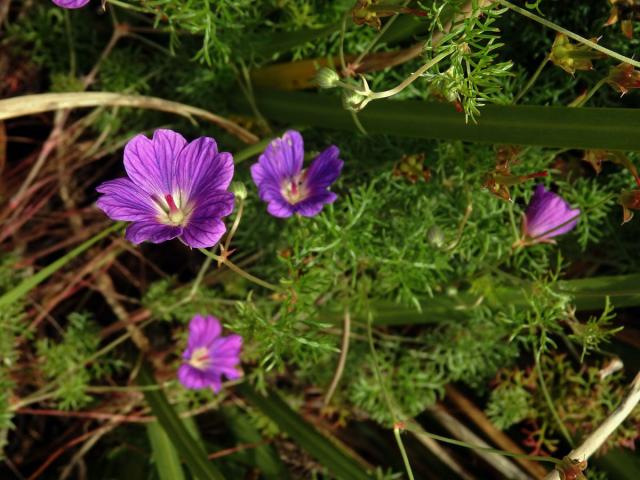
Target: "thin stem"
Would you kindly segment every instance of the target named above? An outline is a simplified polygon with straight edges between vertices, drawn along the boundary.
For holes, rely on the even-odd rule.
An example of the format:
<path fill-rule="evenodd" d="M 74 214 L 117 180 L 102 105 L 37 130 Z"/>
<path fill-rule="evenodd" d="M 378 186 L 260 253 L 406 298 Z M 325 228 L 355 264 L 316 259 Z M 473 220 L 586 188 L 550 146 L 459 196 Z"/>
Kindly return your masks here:
<path fill-rule="evenodd" d="M 358 113 L 354 111 L 350 111 L 352 119 L 357 128 L 360 132 L 361 133 L 367 137 L 368 133 L 364 128 L 357 114 Z"/>
<path fill-rule="evenodd" d="M 414 480 L 413 472 L 402 440 L 400 432 L 400 428 L 398 426 L 394 426 L 394 436 L 398 445 L 409 480 Z"/>
<path fill-rule="evenodd" d="M 244 206 L 244 199 L 240 197 L 238 211 L 231 228 L 227 236 L 224 246 L 224 252 L 229 252 L 230 243 L 238 228 L 243 214 Z"/>
<path fill-rule="evenodd" d="M 464 216 L 459 225 L 456 238 L 452 244 L 443 251 L 447 252 L 451 252 L 456 249 L 461 242 L 465 227 L 472 213 L 473 209 L 473 205 L 470 198 L 469 202 L 466 208 Z"/>
<path fill-rule="evenodd" d="M 347 310 L 344 315 L 343 326 L 341 350 L 337 367 L 330 385 L 324 400 L 324 404 L 325 406 L 329 405 L 331 399 L 335 391 L 342 376 L 344 369 L 349 348 L 351 325 L 351 321 L 350 312 Z"/>
<path fill-rule="evenodd" d="M 205 255 L 210 257 L 218 262 L 227 266 L 228 268 L 249 281 L 256 284 L 273 291 L 279 292 L 282 290 L 277 286 L 265 281 L 245 271 L 223 256 L 217 255 L 203 248 L 200 248 L 199 251 Z"/>
<path fill-rule="evenodd" d="M 426 63 L 415 72 L 408 77 L 397 86 L 388 90 L 380 92 L 370 92 L 367 96 L 367 100 L 372 100 L 390 97 L 400 92 L 424 74 L 428 70 L 448 56 L 452 54 L 454 50 L 450 49 L 441 53 Z"/>
<path fill-rule="evenodd" d="M 194 298 L 197 293 L 206 272 L 210 266 L 213 259 L 208 256 L 203 263 L 200 269 L 185 301 L 188 301 Z"/>
<path fill-rule="evenodd" d="M 399 16 L 399 14 L 395 14 L 392 18 L 390 18 L 380 30 L 377 34 L 370 42 L 364 50 L 356 59 L 352 64 L 357 67 L 363 59 L 369 52 L 378 42 Z M 409 1 L 410 0 L 406 0 L 402 6 L 403 7 L 408 5 Z"/>
<path fill-rule="evenodd" d="M 536 70 L 522 90 L 517 94 L 513 101 L 514 104 L 518 103 L 521 98 L 525 95 L 535 82 L 550 59 L 549 55 L 547 55 L 540 64 Z"/>
<path fill-rule="evenodd" d="M 599 81 L 588 91 L 586 95 L 582 98 L 577 99 L 578 101 L 574 104 L 573 102 L 568 106 L 573 107 L 581 107 L 585 105 L 590 99 L 607 81 L 607 76 Z"/>
<path fill-rule="evenodd" d="M 640 62 L 634 60 L 609 49 L 601 46 L 596 43 L 555 24 L 529 11 L 519 7 L 506 0 L 493 0 L 497 3 L 501 4 L 510 9 L 553 30 L 563 34 L 606 55 L 619 60 L 623 62 L 634 66 L 640 68 Z"/>
<path fill-rule="evenodd" d="M 347 20 L 349 12 L 346 12 L 343 17 L 341 25 L 340 33 L 339 54 L 339 58 L 341 65 L 343 73 L 347 70 L 344 53 L 344 44 L 346 28 Z"/>
<path fill-rule="evenodd" d="M 128 3 L 117 0 L 107 0 L 107 3 L 116 6 L 126 9 L 144 13 L 149 13 L 149 10 L 144 8 L 128 4 Z"/>
<path fill-rule="evenodd" d="M 407 427 L 408 430 L 417 435 L 423 435 L 445 443 L 447 443 L 474 450 L 480 450 L 499 455 L 516 458 L 526 458 L 535 461 L 552 463 L 557 464 L 561 464 L 561 461 L 552 457 L 521 454 L 500 450 L 489 447 L 485 447 L 469 444 L 463 441 L 457 440 L 431 433 L 426 431 L 420 426 L 417 424 L 413 423 Z"/>
<path fill-rule="evenodd" d="M 601 425 L 586 438 L 582 444 L 570 452 L 571 453 L 567 456 L 570 461 L 581 462 L 585 461 L 599 449 L 607 439 L 632 412 L 640 400 L 640 373 L 638 373 L 632 382 L 626 394 L 621 403 L 604 421 Z M 554 469 L 544 480 L 560 480 L 562 477 L 558 471 Z"/>
<path fill-rule="evenodd" d="M 546 385 L 542 372 L 540 359 L 541 355 L 539 350 L 536 355 L 536 362 L 535 366 L 542 392 L 548 407 L 560 431 L 570 446 L 574 446 L 573 440 L 570 434 L 564 425 L 554 405 Z"/>
<path fill-rule="evenodd" d="M 69 51 L 70 71 L 70 76 L 75 77 L 77 66 L 76 56 L 74 47 L 73 36 L 73 31 L 71 28 L 68 11 L 64 10 L 63 14 L 64 18 L 65 28 L 67 38 L 67 42 Z"/>
<path fill-rule="evenodd" d="M 400 435 L 400 425 L 396 418 L 396 410 L 391 396 L 387 390 L 386 386 L 379 368 L 376 349 L 373 341 L 372 324 L 372 316 L 369 315 L 367 323 L 367 331 L 368 341 L 373 361 L 374 372 L 383 394 L 383 396 L 393 420 L 394 424 L 394 435 L 400 451 L 407 474 L 410 480 L 414 479 L 409 460 Z"/>

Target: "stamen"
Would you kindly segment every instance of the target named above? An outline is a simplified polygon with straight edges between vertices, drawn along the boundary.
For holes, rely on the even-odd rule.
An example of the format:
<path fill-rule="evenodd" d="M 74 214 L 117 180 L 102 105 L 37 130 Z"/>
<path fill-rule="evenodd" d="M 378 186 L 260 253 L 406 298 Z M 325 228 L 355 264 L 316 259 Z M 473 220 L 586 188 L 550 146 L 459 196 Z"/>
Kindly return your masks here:
<path fill-rule="evenodd" d="M 169 211 L 171 214 L 176 213 L 179 211 L 179 210 L 172 196 L 173 195 L 168 194 L 166 196 L 165 194 L 165 199 L 169 207 Z"/>

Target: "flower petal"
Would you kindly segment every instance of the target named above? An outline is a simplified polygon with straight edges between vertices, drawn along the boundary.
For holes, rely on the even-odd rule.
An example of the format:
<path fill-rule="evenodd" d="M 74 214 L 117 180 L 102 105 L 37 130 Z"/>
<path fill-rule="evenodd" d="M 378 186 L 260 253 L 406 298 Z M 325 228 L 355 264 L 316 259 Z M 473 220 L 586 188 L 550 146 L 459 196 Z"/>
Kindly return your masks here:
<path fill-rule="evenodd" d="M 337 199 L 337 195 L 335 193 L 328 191 L 323 191 L 308 198 L 295 205 L 296 213 L 306 217 L 311 217 L 320 213 L 325 204 L 333 203 Z"/>
<path fill-rule="evenodd" d="M 189 323 L 189 328 L 188 349 L 195 349 L 201 347 L 209 347 L 213 343 L 215 339 L 219 337 L 222 331 L 222 327 L 220 322 L 216 317 L 210 316 L 204 317 L 200 315 L 195 315 Z M 190 355 L 186 358 L 189 359 Z"/>
<path fill-rule="evenodd" d="M 52 0 L 54 4 L 63 8 L 70 9 L 75 9 L 83 7 L 88 4 L 90 0 Z"/>
<path fill-rule="evenodd" d="M 189 389 L 201 389 L 215 386 L 217 388 L 216 392 L 220 390 L 221 384 L 220 374 L 213 370 L 200 370 L 187 364 L 184 364 L 179 367 L 177 375 L 179 380 L 182 385 Z"/>
<path fill-rule="evenodd" d="M 233 334 L 228 336 L 215 339 L 212 343 L 211 346 L 212 355 L 217 358 L 222 357 L 232 357 L 237 359 L 239 363 L 239 354 L 242 348 L 243 342 L 243 337 L 237 334 Z"/>
<path fill-rule="evenodd" d="M 338 148 L 332 145 L 319 154 L 314 160 L 306 173 L 304 181 L 308 189 L 312 192 L 312 196 L 329 187 L 339 176 L 343 167 L 344 162 L 338 158 L 340 153 Z"/>
<path fill-rule="evenodd" d="M 292 216 L 295 212 L 295 208 L 290 204 L 284 200 L 274 200 L 269 201 L 267 208 L 268 213 L 275 217 L 282 218 L 287 218 Z"/>
<path fill-rule="evenodd" d="M 127 178 L 121 178 L 105 182 L 98 186 L 96 190 L 103 195 L 97 200 L 96 205 L 108 216 L 114 220 L 139 221 L 153 221 L 158 213 L 153 201 L 149 195 Z"/>
<path fill-rule="evenodd" d="M 155 221 L 139 221 L 129 225 L 126 231 L 125 238 L 135 244 L 139 244 L 145 241 L 148 241 L 152 243 L 160 243 L 178 237 L 182 232 L 182 228 L 162 224 Z"/>
<path fill-rule="evenodd" d="M 257 164 L 254 164 L 251 169 L 252 177 L 259 190 L 263 200 L 268 201 L 272 199 L 273 193 L 278 192 L 283 181 L 293 177 L 301 171 L 304 157 L 304 148 L 302 136 L 299 132 L 293 130 L 289 130 L 280 138 L 274 139 L 260 156 Z M 269 197 L 263 197 L 267 189 L 272 193 Z"/>
<path fill-rule="evenodd" d="M 230 192 L 218 190 L 210 193 L 203 199 L 199 200 L 189 218 L 188 222 L 183 231 L 182 240 L 188 245 L 194 248 L 206 248 L 214 246 L 220 239 L 226 230 L 225 226 L 221 219 L 231 213 L 234 207 L 234 195 Z"/>
<path fill-rule="evenodd" d="M 151 140 L 143 135 L 137 135 L 127 143 L 124 153 L 124 164 L 127 174 L 132 181 L 147 193 L 163 197 L 174 192 L 175 174 L 174 170 L 177 158 L 186 144 L 186 140 L 179 134 L 171 130 L 161 129 L 155 131 Z"/>
<path fill-rule="evenodd" d="M 209 137 L 201 137 L 189 143 L 181 152 L 177 159 L 175 175 L 176 179 L 176 188 L 190 199 L 194 200 L 205 191 L 227 189 L 234 174 L 234 167 L 232 154 L 226 152 L 218 153 L 217 145 L 214 139 Z"/>
<path fill-rule="evenodd" d="M 580 213 L 580 209 L 571 209 L 570 205 L 560 196 L 550 191 L 546 191 L 543 185 L 538 185 L 527 209 L 525 217 L 525 225 L 526 235 L 531 238 L 542 240 L 550 239 L 556 236 L 566 233 L 574 228 L 577 223 L 577 217 Z"/>

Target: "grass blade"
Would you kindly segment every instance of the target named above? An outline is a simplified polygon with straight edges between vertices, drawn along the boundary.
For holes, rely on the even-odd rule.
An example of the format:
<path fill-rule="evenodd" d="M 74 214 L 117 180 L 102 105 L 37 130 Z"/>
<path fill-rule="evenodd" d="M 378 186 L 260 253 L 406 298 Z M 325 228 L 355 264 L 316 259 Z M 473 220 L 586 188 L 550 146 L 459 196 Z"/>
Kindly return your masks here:
<path fill-rule="evenodd" d="M 190 470 L 193 476 L 200 480 L 224 480 L 224 476 L 220 472 L 207 458 L 207 454 L 201 445 L 194 440 L 166 398 L 162 390 L 144 390 L 145 398 L 157 420 Z M 157 385 L 147 365 L 141 368 L 138 378 L 139 385 L 151 386 Z"/>
<path fill-rule="evenodd" d="M 162 427 L 156 422 L 147 424 L 147 433 L 151 446 L 152 454 L 160 480 L 184 480 L 185 478 L 179 457 L 173 445 Z"/>
<path fill-rule="evenodd" d="M 0 308 L 4 307 L 20 299 L 39 284 L 82 253 L 98 242 L 112 233 L 117 231 L 122 228 L 122 223 L 117 223 L 113 225 L 87 240 L 62 257 L 46 266 L 35 274 L 25 279 L 15 287 L 0 297 Z"/>
<path fill-rule="evenodd" d="M 275 393 L 269 393 L 266 397 L 259 394 L 250 386 L 246 383 L 236 387 L 240 394 L 277 424 L 281 431 L 287 434 L 301 447 L 317 460 L 338 478 L 353 480 L 368 480 L 372 478 L 362 465 L 337 445 L 321 434 L 292 409 Z"/>
<path fill-rule="evenodd" d="M 456 111 L 452 104 L 412 100 L 402 101 L 374 101 L 357 115 L 367 132 L 431 139 L 459 140 L 476 142 L 589 149 L 626 150 L 640 150 L 640 113 L 639 109 L 617 108 L 577 108 L 534 106 L 508 106 L 488 105 L 482 108 L 476 124 L 466 124 L 464 115 Z M 316 93 L 268 91 L 262 90 L 256 93 L 257 106 L 265 117 L 288 123 L 355 131 L 356 127 L 349 112 L 344 110 L 338 97 Z"/>

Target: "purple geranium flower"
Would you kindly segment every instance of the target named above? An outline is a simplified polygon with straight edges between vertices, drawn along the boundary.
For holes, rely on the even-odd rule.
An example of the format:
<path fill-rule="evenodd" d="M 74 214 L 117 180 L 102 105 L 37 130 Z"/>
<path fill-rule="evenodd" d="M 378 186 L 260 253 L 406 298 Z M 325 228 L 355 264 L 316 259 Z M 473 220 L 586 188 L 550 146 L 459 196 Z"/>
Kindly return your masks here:
<path fill-rule="evenodd" d="M 102 183 L 96 190 L 102 194 L 96 204 L 112 219 L 132 222 L 126 232 L 126 238 L 136 244 L 146 241 L 159 243 L 178 237 L 187 245 L 194 248 L 204 248 L 214 246 L 226 231 L 222 218 L 233 212 L 234 195 L 227 190 L 235 170 L 231 154 L 224 152 L 219 153 L 214 138 L 202 137 L 189 143 L 178 133 L 163 129 L 155 131 L 151 140 L 143 135 L 137 135 L 127 143 L 124 153 L 124 166 L 129 178 L 120 178 Z"/>
<path fill-rule="evenodd" d="M 91 0 L 52 0 L 54 4 L 60 7 L 68 9 L 75 9 L 83 7 L 88 4 Z"/>
<path fill-rule="evenodd" d="M 222 328 L 218 319 L 212 316 L 195 315 L 189 325 L 189 332 L 188 345 L 182 356 L 185 362 L 179 367 L 177 375 L 183 386 L 190 389 L 200 389 L 210 387 L 215 392 L 220 391 L 223 374 L 227 379 L 233 380 L 241 377 L 242 373 L 238 366 L 240 362 L 240 356 L 243 340 L 240 335 L 234 334 L 225 337 L 220 335 Z"/>
<path fill-rule="evenodd" d="M 572 209 L 570 205 L 560 196 L 550 191 L 545 190 L 544 185 L 536 185 L 536 189 L 527 209 L 523 222 L 523 231 L 527 244 L 542 242 L 553 242 L 552 238 L 570 231 L 576 226 L 580 213 L 580 209 Z"/>
<path fill-rule="evenodd" d="M 267 210 L 272 216 L 284 218 L 297 214 L 308 217 L 317 215 L 325 205 L 335 201 L 338 195 L 327 190 L 340 174 L 344 162 L 339 159 L 339 149 L 335 146 L 330 146 L 315 158 L 308 169 L 302 169 L 304 153 L 303 139 L 298 131 L 288 130 L 283 136 L 272 141 L 259 158 L 259 162 L 251 166 L 252 177 L 259 191 L 260 198 L 269 204 Z"/>

